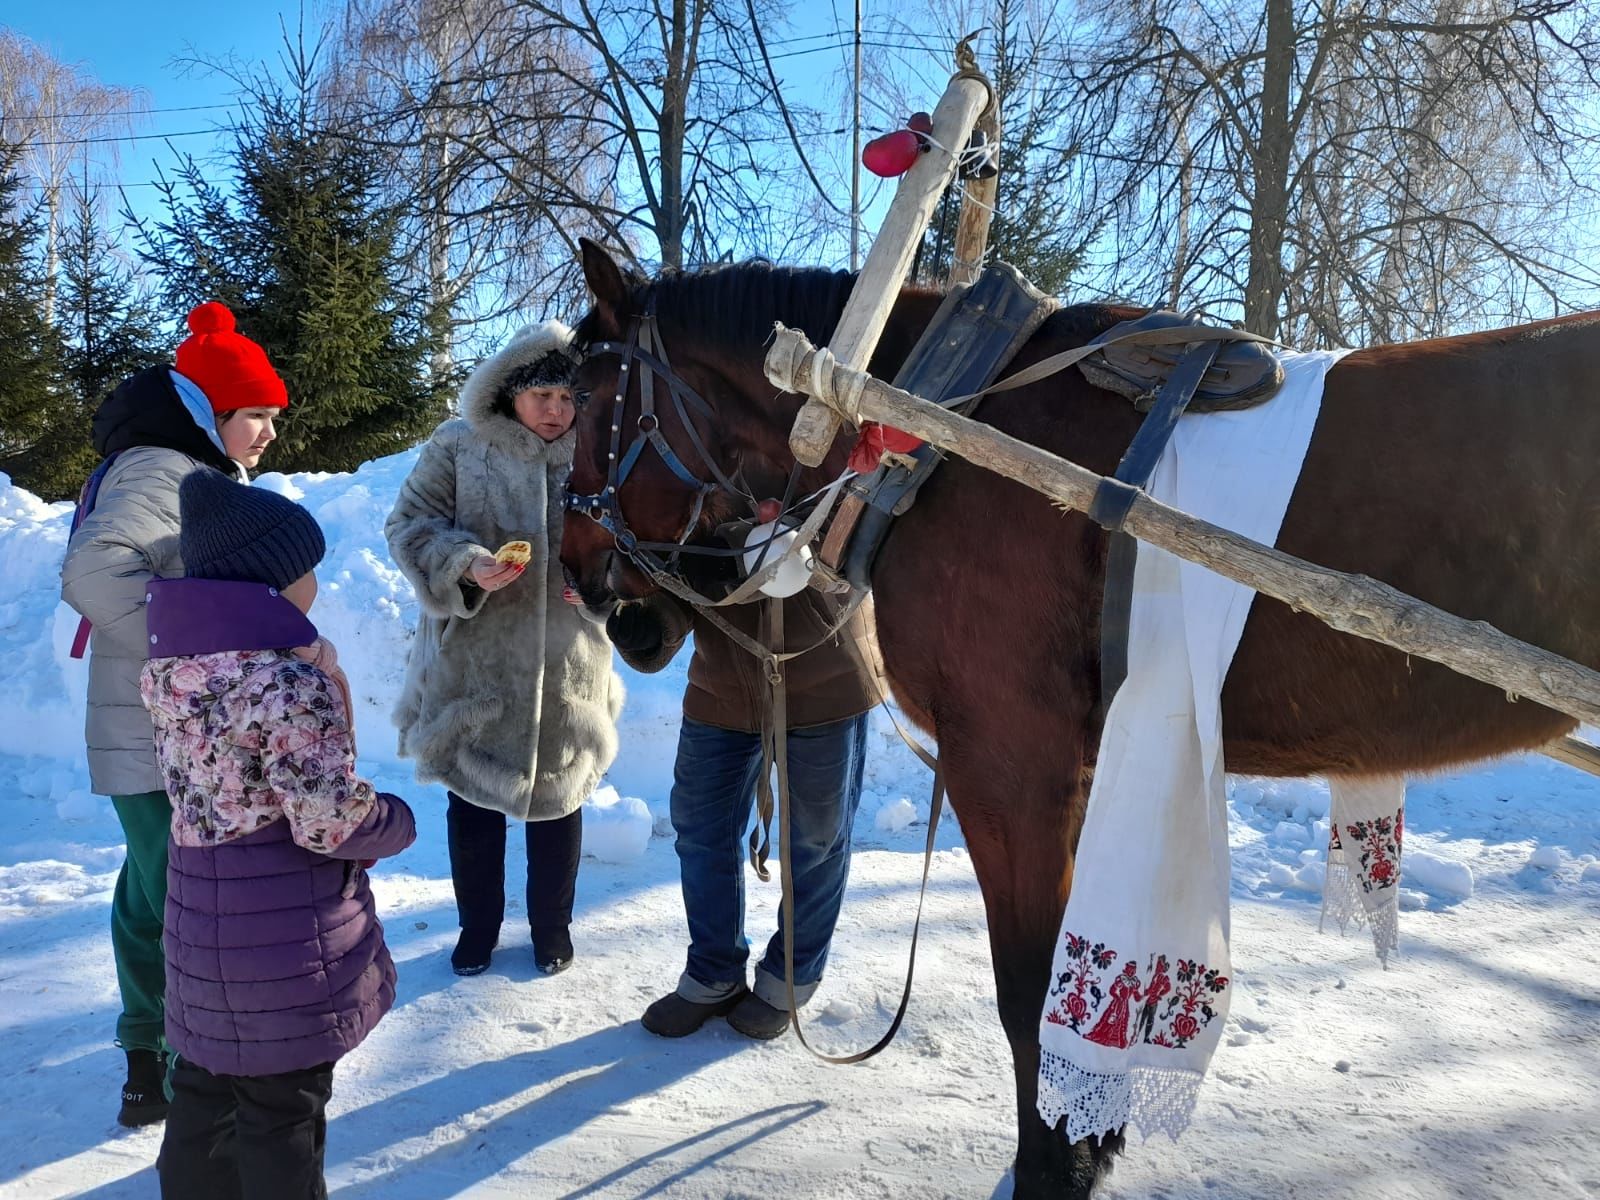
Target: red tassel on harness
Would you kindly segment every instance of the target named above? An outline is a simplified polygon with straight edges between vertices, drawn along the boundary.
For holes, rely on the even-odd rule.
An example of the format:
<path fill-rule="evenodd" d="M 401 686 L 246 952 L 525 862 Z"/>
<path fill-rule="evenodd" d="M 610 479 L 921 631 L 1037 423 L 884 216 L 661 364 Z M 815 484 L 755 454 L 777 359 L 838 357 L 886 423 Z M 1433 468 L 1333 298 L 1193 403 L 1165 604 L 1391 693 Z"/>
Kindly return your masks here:
<path fill-rule="evenodd" d="M 873 422 L 864 422 L 857 441 L 850 454 L 848 467 L 859 474 L 866 474 L 876 469 L 884 452 L 909 453 L 924 444 L 921 439 L 896 428 Z"/>

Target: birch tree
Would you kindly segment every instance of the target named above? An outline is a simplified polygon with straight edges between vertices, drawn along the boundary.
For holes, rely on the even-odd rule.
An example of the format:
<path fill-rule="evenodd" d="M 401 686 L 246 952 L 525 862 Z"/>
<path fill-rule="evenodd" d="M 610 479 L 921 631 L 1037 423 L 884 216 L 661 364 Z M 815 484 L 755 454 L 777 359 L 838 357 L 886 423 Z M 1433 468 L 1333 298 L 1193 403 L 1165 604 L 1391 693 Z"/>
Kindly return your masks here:
<path fill-rule="evenodd" d="M 1588 264 L 1579 214 L 1594 205 L 1596 67 L 1600 52 L 1591 11 L 1572 0 L 1266 0 L 1258 10 L 1199 0 L 1087 0 L 1061 53 L 1056 81 L 1071 97 L 1070 141 L 1081 149 L 1083 197 L 1110 218 L 1100 257 L 1102 275 L 1128 296 L 1208 306 L 1261 332 L 1309 344 L 1350 345 L 1435 334 L 1471 325 L 1504 324 L 1593 302 L 1600 277 Z"/>

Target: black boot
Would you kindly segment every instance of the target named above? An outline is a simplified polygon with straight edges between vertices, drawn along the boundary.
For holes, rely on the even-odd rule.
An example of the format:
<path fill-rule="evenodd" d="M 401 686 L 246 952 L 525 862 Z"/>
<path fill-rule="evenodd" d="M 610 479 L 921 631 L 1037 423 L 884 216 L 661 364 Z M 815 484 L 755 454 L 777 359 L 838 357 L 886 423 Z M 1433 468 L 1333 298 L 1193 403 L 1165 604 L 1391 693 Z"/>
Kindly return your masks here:
<path fill-rule="evenodd" d="M 779 1036 L 787 1030 L 790 1022 L 789 1013 L 785 1010 L 774 1007 L 752 992 L 744 997 L 740 1002 L 727 1016 L 728 1025 L 748 1037 L 758 1040 L 770 1040 Z"/>
<path fill-rule="evenodd" d="M 166 1070 L 166 1056 L 161 1052 L 150 1050 L 126 1050 L 127 1066 L 127 1079 L 121 1092 L 121 1105 L 117 1119 L 119 1124 L 126 1127 L 137 1127 L 165 1121 L 169 1106 L 163 1087 Z"/>
<path fill-rule="evenodd" d="M 568 927 L 533 928 L 532 937 L 536 967 L 544 973 L 552 975 L 562 972 L 570 966 L 575 954 Z"/>
<path fill-rule="evenodd" d="M 491 963 L 492 953 L 497 947 L 499 932 L 498 928 L 463 928 L 451 957 L 451 967 L 457 975 L 468 976 L 479 974 L 486 970 Z"/>
<path fill-rule="evenodd" d="M 675 991 L 650 1004 L 640 1020 L 646 1030 L 659 1036 L 671 1038 L 684 1037 L 696 1031 L 713 1017 L 726 1015 L 751 993 L 742 985 L 721 999 L 705 1003 L 688 1000 Z"/>

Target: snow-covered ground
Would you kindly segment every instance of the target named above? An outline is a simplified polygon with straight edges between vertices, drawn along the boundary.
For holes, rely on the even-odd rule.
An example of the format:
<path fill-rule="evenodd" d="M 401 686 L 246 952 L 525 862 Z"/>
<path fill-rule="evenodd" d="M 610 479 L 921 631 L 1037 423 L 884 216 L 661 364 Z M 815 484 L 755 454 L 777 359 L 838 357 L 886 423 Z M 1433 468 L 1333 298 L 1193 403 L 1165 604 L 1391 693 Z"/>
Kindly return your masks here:
<path fill-rule="evenodd" d="M 1014 1122 L 1009 1056 L 995 1013 L 982 905 L 955 822 L 940 830 L 911 1012 L 895 1046 L 865 1066 L 817 1064 L 793 1038 L 755 1045 L 717 1023 L 679 1043 L 646 1035 L 636 1018 L 681 970 L 683 933 L 675 858 L 664 818 L 684 663 L 658 677 L 629 676 L 622 755 L 587 814 L 572 970 L 550 979 L 536 973 L 513 895 L 503 944 L 488 975 L 458 980 L 447 966 L 455 935 L 440 789 L 411 785 L 385 714 L 398 688 L 414 599 L 383 551 L 381 523 L 412 456 L 401 454 L 349 476 L 266 477 L 319 515 L 330 544 L 315 620 L 339 646 L 359 700 L 364 768 L 417 807 L 419 842 L 374 875 L 400 978 L 400 1001 L 372 1038 L 338 1068 L 329 1132 L 329 1181 L 339 1196 L 415 1200 L 449 1197 L 986 1197 L 1006 1195 Z M 1234 781 L 1234 1007 L 1191 1131 L 1180 1143 L 1135 1141 L 1104 1194 L 1119 1199 L 1264 1200 L 1383 1196 L 1388 1200 L 1600 1196 L 1600 783 L 1537 756 L 1411 784 L 1408 799 L 1402 956 L 1384 972 L 1364 935 L 1317 935 L 1328 792 L 1317 782 Z M 108 932 L 108 905 L 122 850 L 110 803 L 89 794 L 80 743 L 83 667 L 65 656 L 75 622 L 56 607 L 56 578 L 70 509 L 42 504 L 0 480 L 0 1029 L 10 1068 L 0 1089 L 0 1197 L 154 1197 L 158 1130 L 123 1131 L 113 1123 L 122 1062 L 110 1039 L 118 1005 Z M 926 780 L 884 722 L 875 718 L 875 746 L 857 830 L 851 889 L 826 981 L 808 1016 L 808 1034 L 825 1050 L 859 1049 L 881 1033 L 898 999 L 926 830 Z M 759 945 L 773 926 L 777 894 L 751 878 L 749 930 Z M 514 838 L 510 879 L 523 869 Z"/>

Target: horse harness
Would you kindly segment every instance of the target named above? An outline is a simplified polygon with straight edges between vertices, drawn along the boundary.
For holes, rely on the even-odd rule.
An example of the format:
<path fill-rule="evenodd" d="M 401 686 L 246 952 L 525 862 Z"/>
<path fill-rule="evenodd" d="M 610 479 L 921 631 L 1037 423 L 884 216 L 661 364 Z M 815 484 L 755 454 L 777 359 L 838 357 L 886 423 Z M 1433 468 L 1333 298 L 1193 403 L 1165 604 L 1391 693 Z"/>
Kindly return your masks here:
<path fill-rule="evenodd" d="M 1283 367 L 1261 335 L 1204 323 L 1193 316 L 1159 309 L 1110 328 L 1082 346 L 1050 356 L 996 382 L 991 382 L 1056 307 L 1008 265 L 990 264 L 972 285 L 951 290 L 894 380 L 895 387 L 969 416 L 984 396 L 1035 383 L 1074 364 L 1093 385 L 1121 394 L 1147 415 L 1112 476 L 1102 480 L 1087 515 L 1110 534 L 1102 606 L 1100 716 L 1126 676 L 1136 542 L 1122 527 L 1134 501 L 1147 486 L 1182 413 L 1244 409 L 1271 399 L 1283 382 Z M 823 573 L 861 590 L 870 589 L 872 568 L 896 518 L 906 513 L 944 455 L 924 442 L 906 454 L 886 454 L 874 472 L 852 479 L 819 554 Z"/>
<path fill-rule="evenodd" d="M 760 503 L 717 465 L 690 417 L 690 408 L 713 420 L 713 408 L 674 373 L 656 321 L 653 295 L 622 341 L 593 342 L 587 353 L 621 356 L 610 427 L 606 484 L 597 494 L 566 493 L 564 510 L 588 517 L 610 533 L 618 549 L 659 586 L 696 609 L 725 635 L 764 663 L 770 687 L 763 724 L 763 763 L 758 790 L 759 823 L 750 840 L 751 863 L 764 881 L 773 801 L 768 774 L 777 767 L 782 917 L 790 929 L 794 922 L 784 663 L 834 638 L 869 592 L 872 565 L 896 517 L 905 514 L 943 456 L 925 443 L 906 455 L 887 455 L 872 475 L 842 479 L 813 498 L 818 503 L 800 530 L 799 545 L 815 535 L 838 502 L 819 554 L 821 578 L 853 592 L 837 621 L 814 645 L 783 653 L 783 600 L 767 599 L 761 640 L 752 639 L 714 612 L 717 607 L 749 601 L 779 564 L 765 564 L 765 548 L 752 576 L 721 601 L 701 595 L 676 573 L 683 554 L 738 556 L 747 550 L 689 544 L 709 495 L 720 486 L 746 501 L 754 515 Z M 1283 371 L 1260 335 L 1198 323 L 1194 318 L 1158 311 L 1113 327 L 1085 345 L 1043 360 L 996 383 L 995 378 L 1056 307 L 1008 265 L 994 262 L 970 285 L 951 290 L 896 376 L 894 386 L 968 414 L 989 393 L 1025 386 L 1075 364 L 1092 383 L 1125 395 L 1148 414 L 1113 475 L 1102 481 L 1088 515 L 1111 533 L 1102 616 L 1101 717 L 1125 675 L 1136 543 L 1121 527 L 1133 502 L 1148 483 L 1182 412 L 1245 407 L 1268 400 L 1282 383 Z M 695 496 L 688 520 L 675 543 L 641 541 L 626 524 L 618 495 L 648 445 Z M 803 1046 L 830 1063 L 854 1063 L 872 1057 L 892 1042 L 908 1007 L 923 905 L 944 793 L 940 762 L 898 724 L 884 696 L 880 699 L 903 740 L 934 773 L 922 882 L 901 1002 L 887 1032 L 872 1047 L 849 1055 L 829 1056 L 810 1047 L 801 1028 L 794 992 L 792 938 L 784 942 L 790 1019 Z M 655 404 L 655 379 L 664 384 L 681 425 L 712 480 L 703 480 L 688 468 L 661 432 Z M 623 418 L 632 367 L 640 376 L 641 410 L 631 444 L 622 449 Z M 797 463 L 787 485 L 780 512 L 789 514 L 800 469 Z"/>
<path fill-rule="evenodd" d="M 653 296 L 644 314 L 634 318 L 624 342 L 600 341 L 588 347 L 588 356 L 617 354 L 621 359 L 611 421 L 606 484 L 600 493 L 578 494 L 567 488 L 564 509 L 588 516 L 611 534 L 619 550 L 649 575 L 672 569 L 681 553 L 719 553 L 714 548 L 692 547 L 686 543 L 700 521 L 706 498 L 720 486 L 755 503 L 752 498 L 720 469 L 706 448 L 687 410 L 692 408 L 708 419 L 715 419 L 711 406 L 673 372 L 656 323 Z M 664 465 L 696 494 L 688 521 L 675 543 L 641 542 L 626 524 L 617 495 L 637 465 L 646 447 L 654 448 Z M 660 431 L 660 419 L 655 410 L 655 377 L 665 385 L 680 422 L 702 462 L 714 479 L 703 481 L 687 467 Z M 641 411 L 636 423 L 637 434 L 623 452 L 621 438 L 631 367 L 639 366 Z M 656 552 L 668 553 L 665 561 Z"/>

